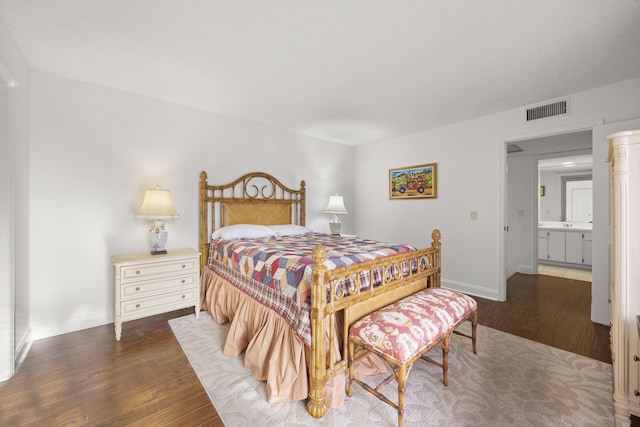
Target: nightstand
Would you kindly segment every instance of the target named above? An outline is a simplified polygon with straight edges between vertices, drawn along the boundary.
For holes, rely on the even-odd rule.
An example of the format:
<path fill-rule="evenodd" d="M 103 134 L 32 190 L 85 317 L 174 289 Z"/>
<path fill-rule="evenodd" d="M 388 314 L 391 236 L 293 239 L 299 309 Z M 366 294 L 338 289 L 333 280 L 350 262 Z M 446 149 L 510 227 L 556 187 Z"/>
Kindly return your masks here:
<path fill-rule="evenodd" d="M 148 252 L 113 256 L 115 299 L 114 319 L 116 340 L 120 340 L 123 322 L 146 317 L 188 307 L 195 306 L 195 316 L 199 318 L 200 306 L 199 266 L 200 253 L 192 249 L 172 249 L 168 254 L 160 255 L 152 255 Z"/>

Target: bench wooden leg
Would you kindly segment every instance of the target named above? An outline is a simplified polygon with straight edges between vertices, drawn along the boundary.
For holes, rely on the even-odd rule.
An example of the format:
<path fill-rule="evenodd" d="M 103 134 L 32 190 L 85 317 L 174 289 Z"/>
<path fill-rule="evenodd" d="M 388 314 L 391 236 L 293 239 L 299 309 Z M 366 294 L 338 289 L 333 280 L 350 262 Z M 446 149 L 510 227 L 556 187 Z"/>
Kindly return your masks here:
<path fill-rule="evenodd" d="M 472 317 L 472 345 L 473 353 L 477 355 L 476 342 L 476 335 L 478 316 L 478 312 L 479 311 L 475 310 Z"/>
<path fill-rule="evenodd" d="M 451 334 L 447 333 L 441 342 L 442 352 L 442 360 L 443 378 L 443 382 L 444 386 L 448 386 L 448 361 L 449 345 Z"/>
<path fill-rule="evenodd" d="M 466 320 L 471 321 L 472 325 L 472 334 L 468 335 L 457 330 L 453 331 L 455 334 L 469 338 L 472 340 L 472 349 L 474 354 L 477 354 L 477 348 L 476 346 L 477 332 L 478 310 L 476 309 Z"/>
<path fill-rule="evenodd" d="M 406 365 L 400 364 L 398 367 L 398 373 L 397 377 L 398 387 L 398 427 L 402 427 L 403 423 L 404 407 L 405 394 L 407 379 L 408 371 Z"/>

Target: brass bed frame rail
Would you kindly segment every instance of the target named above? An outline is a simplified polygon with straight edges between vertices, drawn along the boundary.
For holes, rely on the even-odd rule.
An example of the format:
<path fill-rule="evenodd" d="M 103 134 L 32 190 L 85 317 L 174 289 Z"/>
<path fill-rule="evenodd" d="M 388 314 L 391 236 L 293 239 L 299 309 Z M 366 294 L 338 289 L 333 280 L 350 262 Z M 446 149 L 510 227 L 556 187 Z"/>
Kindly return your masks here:
<path fill-rule="evenodd" d="M 347 367 L 346 354 L 349 326 L 360 318 L 380 308 L 427 287 L 440 287 L 441 246 L 439 229 L 432 232 L 432 242 L 431 247 L 368 262 L 330 270 L 324 265 L 327 255 L 324 247 L 317 245 L 314 251 L 313 281 L 311 292 L 312 303 L 311 316 L 311 339 L 310 374 L 311 382 L 307 408 L 310 414 L 317 418 L 324 416 L 328 410 L 325 401 L 325 384 L 334 377 L 346 371 Z M 380 269 L 382 281 L 379 285 L 362 290 L 360 284 L 361 275 L 366 272 L 373 281 L 375 269 Z M 406 275 L 402 274 L 402 263 L 407 263 L 411 265 Z M 351 285 L 345 289 L 342 285 L 346 279 L 350 279 Z M 337 341 L 338 323 L 342 323 L 342 330 Z M 335 341 L 340 343 L 340 349 L 335 348 Z M 341 354 L 341 359 L 337 360 L 335 354 Z M 338 322 L 340 314 L 343 321 Z"/>
<path fill-rule="evenodd" d="M 423 288 L 440 286 L 441 244 L 440 233 L 437 229 L 432 232 L 432 247 L 328 271 L 324 263 L 327 258 L 326 249 L 321 245 L 316 246 L 313 255 L 311 294 L 311 347 L 308 354 L 310 385 L 307 407 L 310 414 L 318 419 L 327 413 L 325 385 L 334 377 L 346 371 L 347 328 L 361 317 Z M 199 220 L 200 224 L 199 245 L 201 253 L 201 270 L 207 265 L 211 232 L 220 227 L 236 224 L 292 224 L 305 225 L 305 182 L 301 180 L 300 189 L 289 188 L 268 173 L 256 172 L 249 173 L 225 185 L 208 185 L 207 174 L 203 171 L 200 176 Z M 360 290 L 360 276 L 364 273 L 372 277 L 376 269 L 382 270 L 382 283 L 366 290 Z M 400 274 L 402 263 L 413 263 L 407 275 Z M 347 278 L 351 279 L 352 287 L 345 289 L 339 285 Z M 337 349 L 341 356 L 340 361 L 335 357 Z M 335 348 L 336 339 L 340 348 Z"/>

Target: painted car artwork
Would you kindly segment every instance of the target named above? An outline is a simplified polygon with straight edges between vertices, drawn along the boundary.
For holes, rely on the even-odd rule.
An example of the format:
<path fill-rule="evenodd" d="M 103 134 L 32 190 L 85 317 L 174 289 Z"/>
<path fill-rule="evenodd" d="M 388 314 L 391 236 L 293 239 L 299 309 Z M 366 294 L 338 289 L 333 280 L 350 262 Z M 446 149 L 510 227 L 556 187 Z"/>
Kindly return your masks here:
<path fill-rule="evenodd" d="M 389 170 L 389 199 L 406 199 L 429 198 L 436 198 L 437 194 L 437 167 L 436 163 L 392 169 Z"/>

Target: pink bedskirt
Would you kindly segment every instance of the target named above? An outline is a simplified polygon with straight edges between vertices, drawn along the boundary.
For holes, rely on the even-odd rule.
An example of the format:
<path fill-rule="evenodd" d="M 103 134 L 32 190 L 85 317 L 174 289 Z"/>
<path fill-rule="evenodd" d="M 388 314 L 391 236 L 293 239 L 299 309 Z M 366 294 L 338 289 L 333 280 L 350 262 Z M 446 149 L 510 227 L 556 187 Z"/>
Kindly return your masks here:
<path fill-rule="evenodd" d="M 230 327 L 223 351 L 226 356 L 237 356 L 245 352 L 244 365 L 251 370 L 252 377 L 266 382 L 266 392 L 268 403 L 286 402 L 307 399 L 309 390 L 309 382 L 307 368 L 307 359 L 305 355 L 305 346 L 295 332 L 281 316 L 257 302 L 236 288 L 205 265 L 201 275 L 201 293 L 202 309 L 208 311 L 217 323 L 230 323 Z M 346 373 L 335 378 L 326 385 L 326 403 L 329 408 L 338 407 L 344 405 Z M 380 364 L 372 368 L 379 373 Z M 361 363 L 358 368 L 370 369 Z"/>

